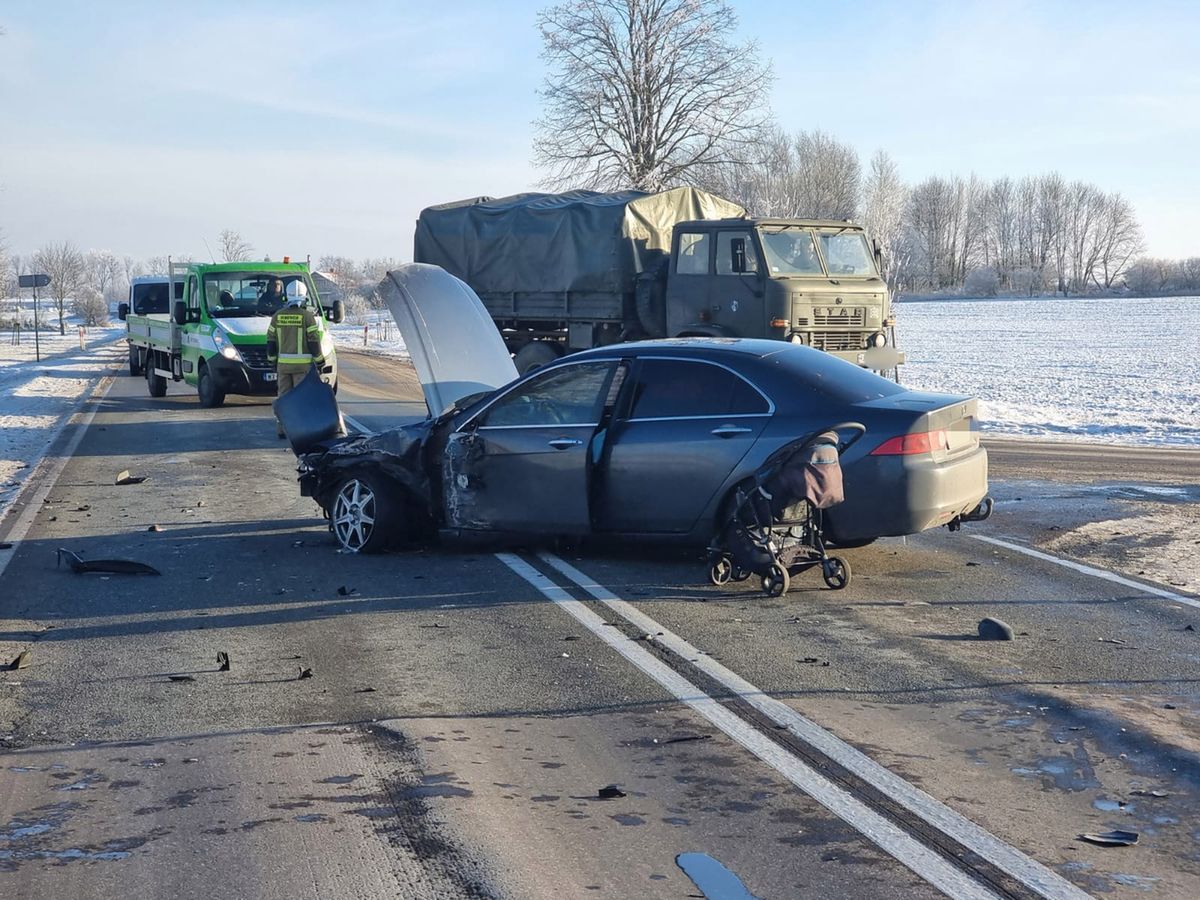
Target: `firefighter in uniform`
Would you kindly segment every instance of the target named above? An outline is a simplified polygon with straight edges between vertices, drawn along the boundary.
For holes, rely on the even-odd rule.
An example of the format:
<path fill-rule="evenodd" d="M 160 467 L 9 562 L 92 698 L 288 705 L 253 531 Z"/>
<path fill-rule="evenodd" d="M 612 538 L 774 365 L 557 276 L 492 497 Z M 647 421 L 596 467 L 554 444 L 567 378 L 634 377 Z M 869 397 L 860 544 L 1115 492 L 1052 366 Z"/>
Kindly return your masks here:
<path fill-rule="evenodd" d="M 288 282 L 286 289 L 287 305 L 274 314 L 267 331 L 267 353 L 269 362 L 275 365 L 277 376 L 277 396 L 283 396 L 303 379 L 313 364 L 320 368 L 324 361 L 320 345 L 320 328 L 312 309 L 305 305 L 308 290 L 302 279 Z M 281 423 L 277 420 L 277 434 L 282 440 L 285 436 Z"/>

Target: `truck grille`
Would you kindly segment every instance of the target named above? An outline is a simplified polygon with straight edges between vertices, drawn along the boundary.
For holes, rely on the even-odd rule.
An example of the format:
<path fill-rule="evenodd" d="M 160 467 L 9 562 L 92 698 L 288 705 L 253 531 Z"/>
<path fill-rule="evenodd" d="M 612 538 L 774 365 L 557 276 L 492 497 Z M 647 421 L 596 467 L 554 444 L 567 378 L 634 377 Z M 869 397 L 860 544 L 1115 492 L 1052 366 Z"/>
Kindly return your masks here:
<path fill-rule="evenodd" d="M 814 326 L 835 327 L 855 327 L 860 328 L 865 325 L 866 315 L 866 308 L 832 308 L 814 309 L 812 320 Z"/>
<path fill-rule="evenodd" d="M 813 332 L 811 336 L 811 346 L 826 351 L 843 351 L 864 349 L 864 338 L 862 334 L 851 332 Z"/>
<path fill-rule="evenodd" d="M 238 345 L 238 349 L 247 366 L 253 368 L 266 369 L 271 367 L 267 357 L 266 347 L 258 345 L 249 346 L 243 345 Z"/>

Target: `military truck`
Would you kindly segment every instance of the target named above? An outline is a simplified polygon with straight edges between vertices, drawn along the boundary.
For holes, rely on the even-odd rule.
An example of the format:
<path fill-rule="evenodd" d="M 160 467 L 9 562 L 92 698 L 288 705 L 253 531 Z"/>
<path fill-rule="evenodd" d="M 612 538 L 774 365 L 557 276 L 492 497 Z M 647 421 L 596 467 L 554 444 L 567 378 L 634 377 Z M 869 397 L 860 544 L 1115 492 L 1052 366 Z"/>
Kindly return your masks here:
<path fill-rule="evenodd" d="M 414 261 L 439 265 L 472 287 L 499 328 L 521 374 L 573 350 L 650 337 L 711 336 L 773 338 L 811 346 L 875 370 L 892 370 L 906 358 L 896 349 L 890 295 L 880 273 L 880 254 L 861 226 L 845 221 L 751 218 L 740 205 L 692 187 L 658 193 L 576 191 L 564 194 L 527 193 L 499 199 L 483 197 L 423 209 L 416 223 Z"/>
<path fill-rule="evenodd" d="M 144 372 L 151 397 L 165 397 L 168 380 L 196 386 L 202 407 L 219 407 L 228 394 L 259 395 L 276 393 L 276 371 L 267 359 L 266 334 L 272 315 L 282 304 L 282 296 L 273 300 L 267 289 L 276 278 L 285 284 L 300 279 L 308 289 L 306 303 L 312 308 L 321 327 L 322 379 L 337 388 L 336 354 L 326 323 L 343 321 L 344 311 L 340 300 L 327 307 L 322 305 L 306 263 L 291 263 L 286 256 L 283 262 L 238 262 L 215 264 L 169 263 L 167 296 L 178 296 L 170 313 L 148 312 L 140 315 L 123 302 L 118 309 L 119 317 L 126 321 L 131 354 L 130 367 Z"/>

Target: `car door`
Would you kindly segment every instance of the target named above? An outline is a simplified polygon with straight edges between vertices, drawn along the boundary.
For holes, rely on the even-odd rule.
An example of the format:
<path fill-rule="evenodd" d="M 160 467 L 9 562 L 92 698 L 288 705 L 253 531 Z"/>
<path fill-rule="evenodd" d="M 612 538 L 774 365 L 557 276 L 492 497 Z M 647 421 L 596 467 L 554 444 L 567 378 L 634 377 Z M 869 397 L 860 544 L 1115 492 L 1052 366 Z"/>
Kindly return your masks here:
<path fill-rule="evenodd" d="M 598 428 L 616 361 L 606 360 L 558 366 L 542 371 L 512 388 L 451 434 L 446 447 L 443 465 L 443 499 L 448 528 L 550 534 L 582 534 L 590 530 L 589 488 L 591 442 Z"/>
<path fill-rule="evenodd" d="M 642 358 L 634 368 L 627 409 L 613 421 L 594 513 L 596 531 L 627 533 L 686 533 L 692 529 L 720 486 L 757 440 L 775 408 L 765 393 L 731 368 L 716 362 L 696 359 Z"/>

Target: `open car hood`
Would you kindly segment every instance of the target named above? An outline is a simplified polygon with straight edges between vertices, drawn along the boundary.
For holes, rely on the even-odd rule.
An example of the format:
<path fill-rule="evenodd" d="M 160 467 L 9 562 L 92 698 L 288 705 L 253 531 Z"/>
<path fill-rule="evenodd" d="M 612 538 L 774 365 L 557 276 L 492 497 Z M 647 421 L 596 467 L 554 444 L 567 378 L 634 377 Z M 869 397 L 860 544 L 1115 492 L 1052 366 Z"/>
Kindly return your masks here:
<path fill-rule="evenodd" d="M 421 383 L 430 414 L 436 417 L 464 397 L 498 388 L 516 379 L 518 372 L 496 327 L 479 298 L 469 286 L 440 267 L 426 264 L 410 263 L 388 272 L 378 289 L 398 325 Z"/>

